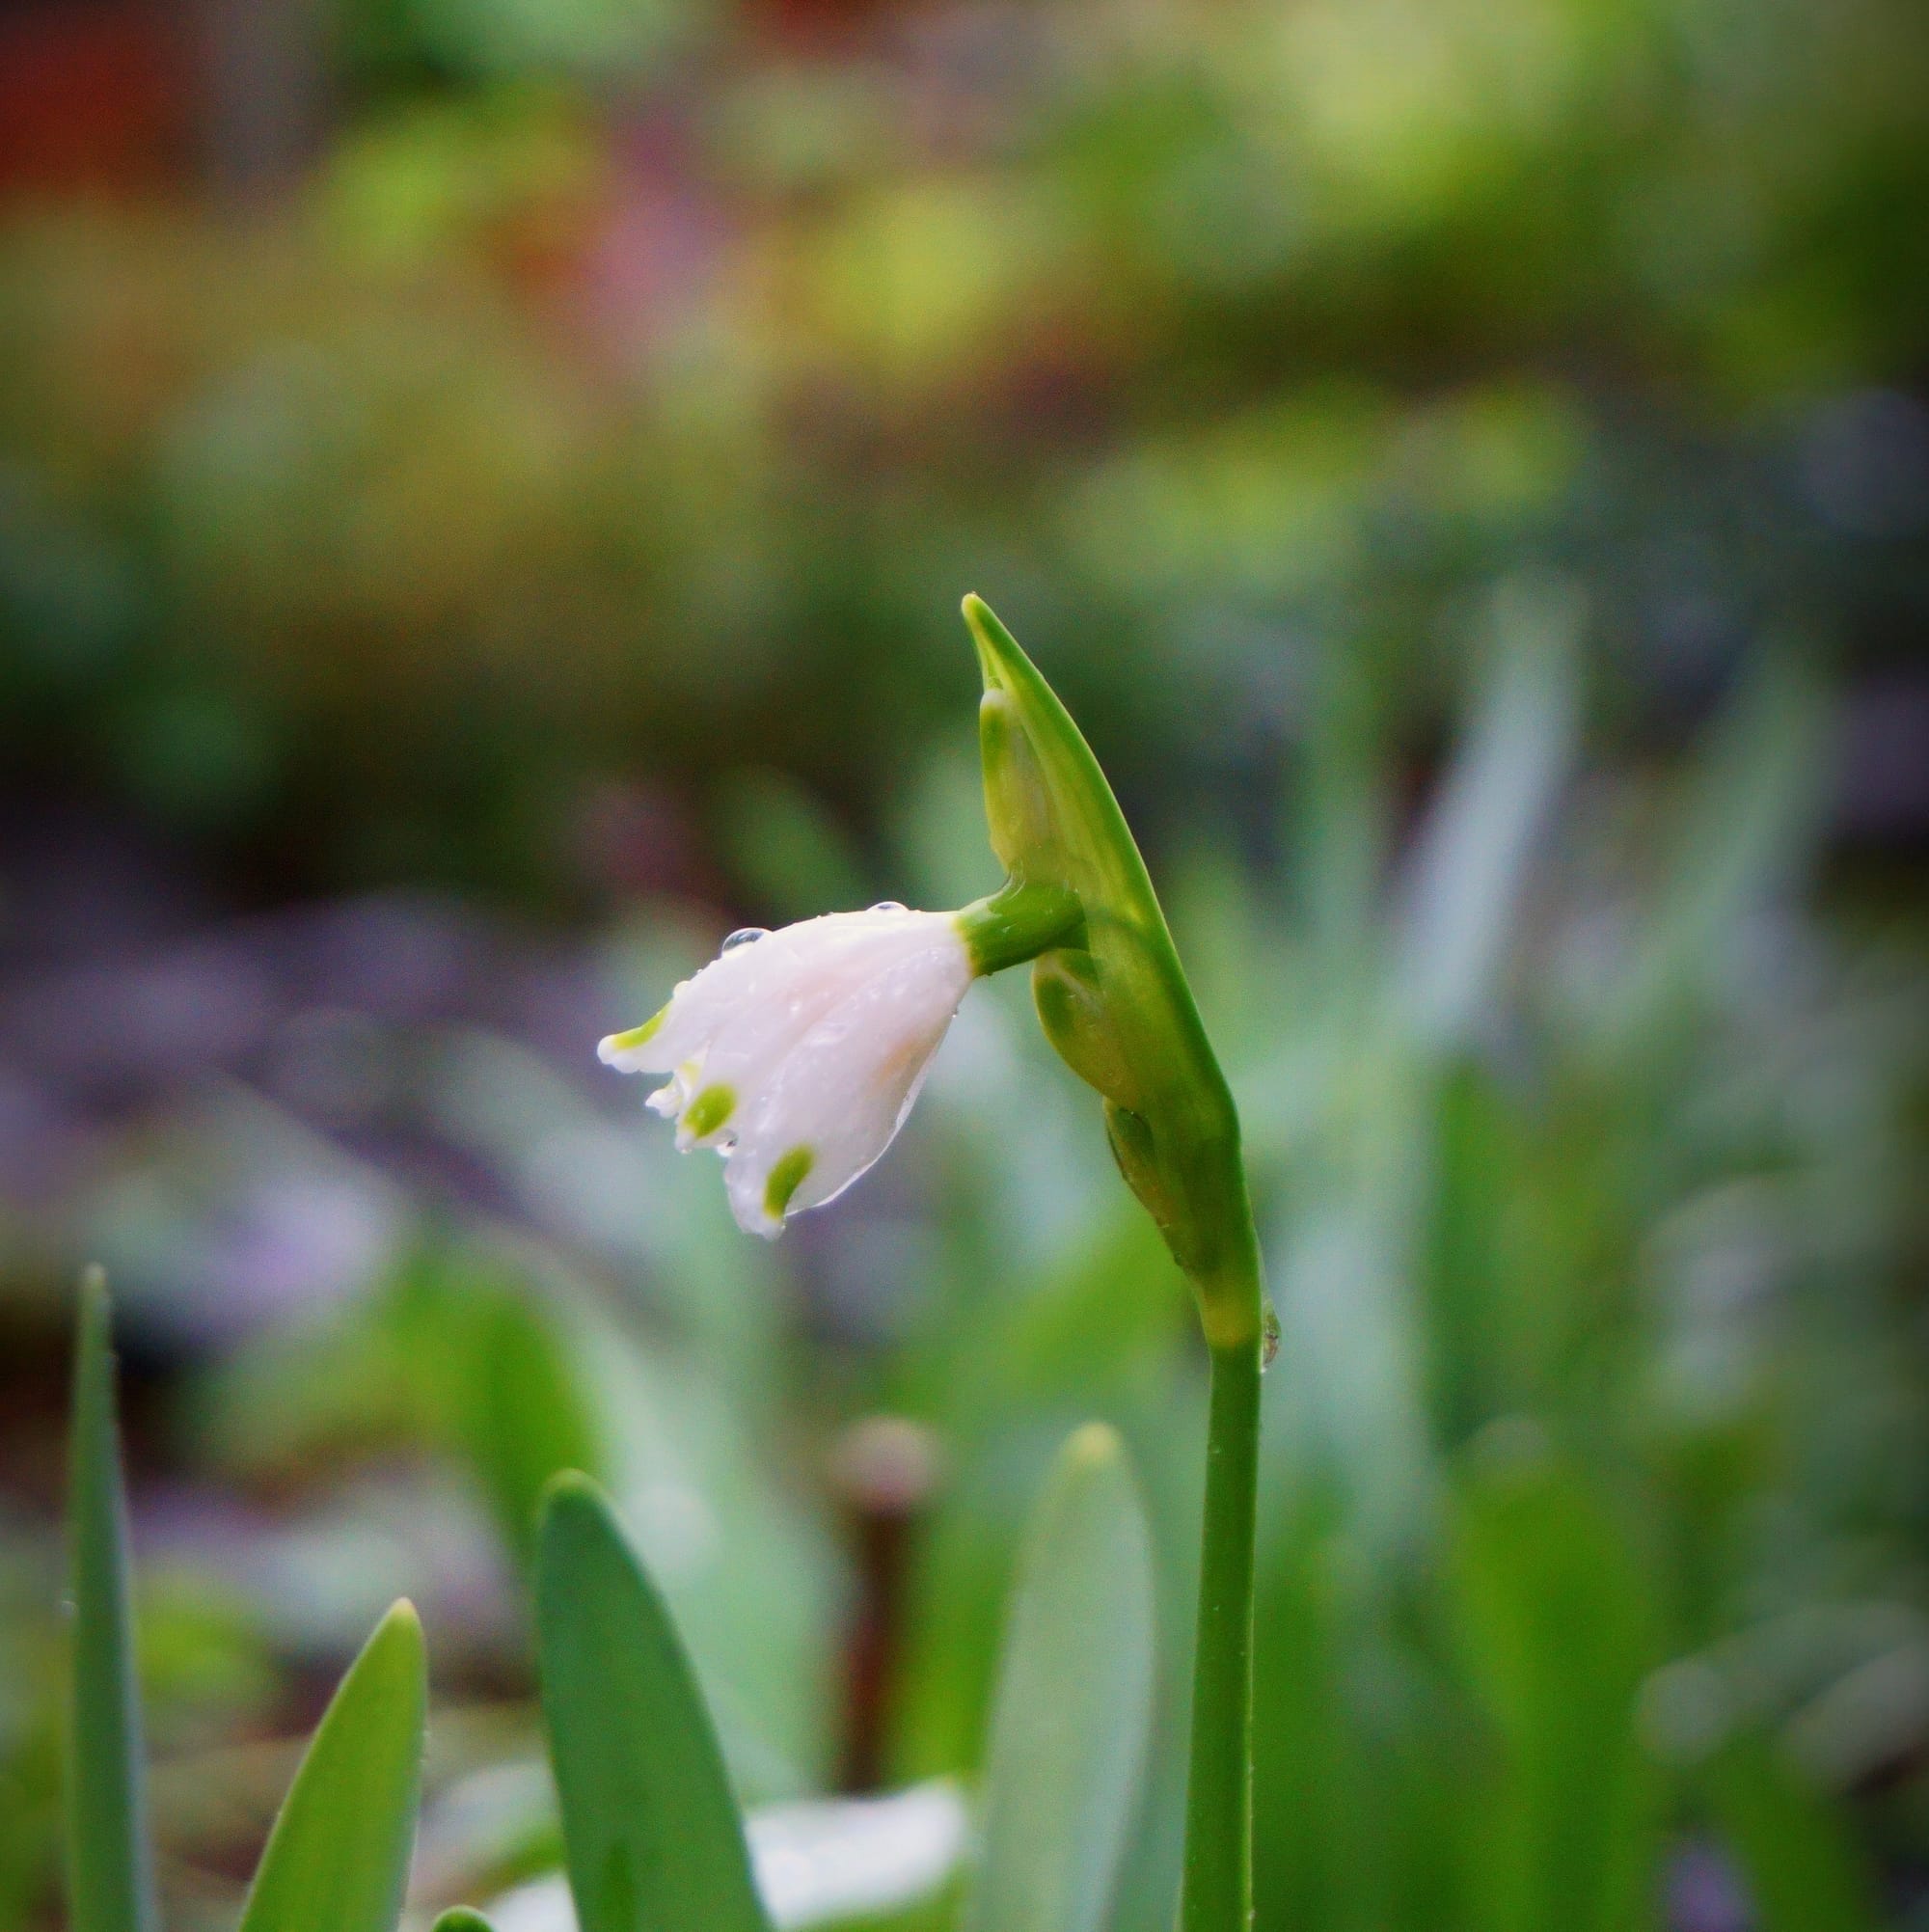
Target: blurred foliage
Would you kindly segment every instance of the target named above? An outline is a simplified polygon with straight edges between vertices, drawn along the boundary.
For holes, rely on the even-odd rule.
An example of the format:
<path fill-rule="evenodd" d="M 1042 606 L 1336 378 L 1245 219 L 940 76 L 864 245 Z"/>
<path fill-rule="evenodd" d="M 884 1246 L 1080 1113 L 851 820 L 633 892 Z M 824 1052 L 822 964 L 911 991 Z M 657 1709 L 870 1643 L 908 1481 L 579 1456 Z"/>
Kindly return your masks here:
<path fill-rule="evenodd" d="M 1014 987 L 973 994 L 901 1146 L 862 1190 L 766 1252 L 587 1055 L 731 927 L 883 896 L 954 905 L 994 884 L 971 758 L 974 678 L 955 598 L 982 588 L 1030 642 L 1120 783 L 1240 1100 L 1284 1341 L 1269 1381 L 1260 1623 L 1259 1922 L 1273 1932 L 1508 1932 L 1648 1924 L 1699 1932 L 1929 1925 L 1929 1392 L 1922 1310 L 1929 970 L 1919 896 L 1929 571 L 1929 16 L 1910 1 L 1503 0 L 889 7 L 340 0 L 310 50 L 329 110 L 301 167 L 236 194 L 212 113 L 209 179 L 0 188 L 0 1928 L 55 1924 L 58 1414 L 67 1282 L 100 1258 L 121 1293 L 161 1878 L 173 1928 L 226 1928 L 297 1750 L 356 1642 L 394 1595 L 421 1603 L 438 1671 L 418 1906 L 507 1894 L 499 1932 L 557 1923 L 522 1580 L 533 1496 L 553 1466 L 586 1463 L 616 1498 L 693 1656 L 770 1885 L 835 1838 L 848 1870 L 910 1870 L 898 1915 L 795 1885 L 782 1923 L 937 1925 L 959 1890 L 948 1778 L 976 1771 L 1020 1532 L 1066 1433 L 1101 1417 L 1129 1443 L 1152 1523 L 1158 1667 L 1153 1744 L 1114 1932 L 1166 1932 L 1176 1882 L 1202 1386 L 1180 1285 Z M 910 1788 L 877 1814 L 810 1806 L 857 1766 Z"/>
<path fill-rule="evenodd" d="M 285 880 L 446 878 L 569 898 L 665 855 L 584 850 L 584 818 L 626 782 L 705 787 L 739 764 L 799 776 L 864 823 L 968 688 L 951 626 L 957 589 L 977 582 L 1053 652 L 1075 712 L 1119 748 L 1128 785 L 1237 784 L 1281 743 L 1304 742 L 1308 690 L 1336 652 L 1372 663 L 1376 700 L 1427 721 L 1451 691 L 1454 608 L 1521 560 L 1560 561 L 1600 600 L 1612 710 L 1707 690 L 1764 623 L 1897 652 L 1921 623 L 1929 428 L 1908 390 L 1924 353 L 1929 30 L 1908 0 L 1744 10 L 1714 0 L 1514 0 L 1483 6 L 1168 5 L 760 19 L 679 13 L 674 55 L 641 1 L 364 0 L 344 13 L 335 49 L 354 109 L 301 178 L 246 212 L 204 199 L 14 203 L 0 225 L 0 614 L 8 754 L 72 774 Z"/>

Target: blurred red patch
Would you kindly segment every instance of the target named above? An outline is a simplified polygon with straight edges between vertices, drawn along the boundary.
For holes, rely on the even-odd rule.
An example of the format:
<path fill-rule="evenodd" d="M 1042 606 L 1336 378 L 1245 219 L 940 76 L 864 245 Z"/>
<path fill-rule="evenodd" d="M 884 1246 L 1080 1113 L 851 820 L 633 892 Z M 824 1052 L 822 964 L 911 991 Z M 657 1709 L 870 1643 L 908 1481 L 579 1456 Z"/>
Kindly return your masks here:
<path fill-rule="evenodd" d="M 180 25 L 165 12 L 142 4 L 0 6 L 0 193 L 148 185 L 176 176 L 185 155 L 191 116 L 191 91 Z"/>

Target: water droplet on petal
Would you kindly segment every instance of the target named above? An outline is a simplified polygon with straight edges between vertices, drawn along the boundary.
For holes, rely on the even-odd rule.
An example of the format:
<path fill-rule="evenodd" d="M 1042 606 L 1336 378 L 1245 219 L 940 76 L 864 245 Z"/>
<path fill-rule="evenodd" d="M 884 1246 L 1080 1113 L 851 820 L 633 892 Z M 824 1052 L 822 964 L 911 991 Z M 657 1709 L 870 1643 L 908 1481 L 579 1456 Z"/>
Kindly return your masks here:
<path fill-rule="evenodd" d="M 769 936 L 770 928 L 747 927 L 733 932 L 722 941 L 720 952 L 727 953 L 741 946 L 751 944 Z"/>
<path fill-rule="evenodd" d="M 904 903 L 890 900 L 876 902 L 869 910 L 873 912 L 885 913 L 905 912 L 908 909 Z"/>
<path fill-rule="evenodd" d="M 1269 1299 L 1265 1303 L 1263 1313 L 1261 1364 L 1262 1373 L 1270 1368 L 1278 1355 L 1281 1344 L 1281 1325 L 1276 1312 Z"/>

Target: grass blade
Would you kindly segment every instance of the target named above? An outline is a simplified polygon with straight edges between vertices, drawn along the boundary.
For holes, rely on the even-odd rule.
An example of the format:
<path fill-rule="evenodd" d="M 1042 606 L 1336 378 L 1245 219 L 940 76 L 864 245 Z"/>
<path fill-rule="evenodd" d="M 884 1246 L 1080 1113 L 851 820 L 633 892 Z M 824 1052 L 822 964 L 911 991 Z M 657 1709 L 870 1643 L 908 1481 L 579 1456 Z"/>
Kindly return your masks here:
<path fill-rule="evenodd" d="M 552 1314 L 511 1287 L 491 1284 L 485 1292 L 469 1295 L 470 1343 L 467 1383 L 456 1419 L 457 1436 L 487 1496 L 500 1531 L 521 1564 L 532 1562 L 538 1510 L 548 1481 L 563 1469 L 598 1470 L 606 1459 L 589 1403 Z"/>
<path fill-rule="evenodd" d="M 1473 1826 L 1474 1921 L 1487 1932 L 1531 1932 L 1557 1925 L 1574 1932 L 1616 1932 L 1638 1921 L 1642 1891 L 1656 1856 L 1654 1778 L 1635 1724 L 1640 1688 L 1653 1662 L 1652 1609 L 1640 1561 L 1612 1513 L 1576 1475 L 1526 1443 L 1494 1441 L 1492 1454 L 1469 1472 L 1458 1500 L 1452 1556 L 1455 1608 L 1467 1662 L 1494 1729 L 1497 1778 L 1467 1808 Z"/>
<path fill-rule="evenodd" d="M 1502 585 L 1494 606 L 1495 656 L 1480 689 L 1468 735 L 1418 838 L 1403 905 L 1400 994 L 1423 1039 L 1440 1046 L 1463 1040 L 1490 1006 L 1530 874 L 1533 854 L 1571 762 L 1578 709 L 1577 645 L 1585 612 L 1579 592 L 1567 583 L 1516 579 Z"/>
<path fill-rule="evenodd" d="M 387 1614 L 340 1685 L 312 1741 L 271 1833 L 250 1893 L 239 1932 L 394 1932 L 401 1913 L 415 1834 L 426 1709 L 425 1655 L 421 1624 L 411 1604 L 399 1602 Z"/>
<path fill-rule="evenodd" d="M 70 1586 L 73 1608 L 67 1807 L 69 1916 L 73 1932 L 148 1932 L 158 1924 L 147 1828 L 140 1707 L 134 1666 L 125 1504 L 120 1463 L 110 1303 L 101 1271 L 92 1268 L 83 1280 L 73 1399 L 70 1468 Z"/>
<path fill-rule="evenodd" d="M 967 1932 L 1094 1932 L 1104 1920 L 1137 1797 L 1153 1706 L 1154 1601 L 1150 1536 L 1123 1445 L 1113 1429 L 1094 1423 L 1069 1440 L 1034 1516 L 1023 1552 L 992 1723 L 983 1858 L 964 1922 Z"/>
<path fill-rule="evenodd" d="M 1882 1921 L 1872 1878 L 1850 1824 L 1766 1736 L 1750 1731 L 1719 1751 L 1703 1778 L 1715 1815 L 1741 1867 L 1761 1932 L 1876 1932 Z"/>
<path fill-rule="evenodd" d="M 768 1921 L 755 1892 L 742 1826 L 709 1716 L 663 1598 L 625 1538 L 607 1497 L 586 1478 L 569 1474 L 552 1485 L 539 1533 L 536 1565 L 536 1619 L 543 1700 L 561 1808 L 569 1876 L 583 1932 L 768 1932 Z"/>

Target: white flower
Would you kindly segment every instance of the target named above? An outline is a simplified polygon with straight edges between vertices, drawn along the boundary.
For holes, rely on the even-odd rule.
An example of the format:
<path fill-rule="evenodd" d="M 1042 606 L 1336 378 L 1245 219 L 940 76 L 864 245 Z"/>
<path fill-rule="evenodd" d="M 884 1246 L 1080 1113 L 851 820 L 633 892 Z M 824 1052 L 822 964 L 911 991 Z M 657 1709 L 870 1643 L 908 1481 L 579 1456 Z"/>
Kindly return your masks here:
<path fill-rule="evenodd" d="M 824 915 L 773 933 L 734 935 L 716 961 L 677 987 L 667 1006 L 642 1026 L 602 1040 L 599 1058 L 621 1071 L 667 1074 L 668 1081 L 648 1099 L 653 1110 L 678 1120 L 678 1147 L 714 1146 L 724 1158 L 731 1209 L 744 1229 L 774 1238 L 787 1214 L 830 1201 L 877 1160 L 899 1129 L 975 970 L 958 916 L 882 905 L 867 912 Z"/>

